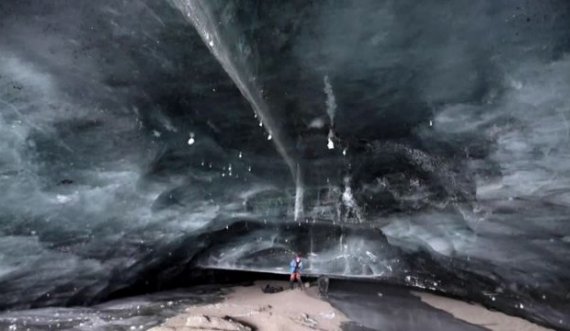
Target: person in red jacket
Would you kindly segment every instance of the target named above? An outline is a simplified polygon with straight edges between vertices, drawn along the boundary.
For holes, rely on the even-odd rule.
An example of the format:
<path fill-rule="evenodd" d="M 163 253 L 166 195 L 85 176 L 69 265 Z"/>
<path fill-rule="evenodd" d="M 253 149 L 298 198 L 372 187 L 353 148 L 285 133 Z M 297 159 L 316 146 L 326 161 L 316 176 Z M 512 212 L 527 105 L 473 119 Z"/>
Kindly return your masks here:
<path fill-rule="evenodd" d="M 294 282 L 297 281 L 301 289 L 303 288 L 303 284 L 301 280 L 301 272 L 303 268 L 303 263 L 300 255 L 298 254 L 290 263 L 290 289 L 294 289 Z"/>

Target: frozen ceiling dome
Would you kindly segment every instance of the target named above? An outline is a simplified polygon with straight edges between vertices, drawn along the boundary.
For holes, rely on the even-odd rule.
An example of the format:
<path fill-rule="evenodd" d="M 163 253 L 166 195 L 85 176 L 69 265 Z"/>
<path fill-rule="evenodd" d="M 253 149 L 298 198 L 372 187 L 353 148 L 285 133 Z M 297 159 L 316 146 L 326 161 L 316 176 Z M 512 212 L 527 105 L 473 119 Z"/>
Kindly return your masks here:
<path fill-rule="evenodd" d="M 292 252 L 305 253 L 307 273 L 394 281 L 407 286 L 436 289 L 566 330 L 570 284 L 570 177 L 570 98 L 570 4 L 564 0 L 540 1 L 374 1 L 343 2 L 210 0 L 53 2 L 2 0 L 0 8 L 0 188 L 0 308 L 95 302 L 124 289 L 186 279 L 196 267 L 283 272 Z"/>

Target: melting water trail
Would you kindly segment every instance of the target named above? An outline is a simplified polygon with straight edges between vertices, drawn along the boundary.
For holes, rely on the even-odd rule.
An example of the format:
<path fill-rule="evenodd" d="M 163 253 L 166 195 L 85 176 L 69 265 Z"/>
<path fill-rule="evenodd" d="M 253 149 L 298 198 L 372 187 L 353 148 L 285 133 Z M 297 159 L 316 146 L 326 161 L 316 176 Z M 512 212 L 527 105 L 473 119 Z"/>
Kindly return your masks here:
<path fill-rule="evenodd" d="M 342 194 L 341 202 L 344 206 L 346 210 L 346 215 L 345 213 L 343 222 L 347 222 L 350 220 L 350 216 L 353 214 L 356 219 L 358 223 L 362 223 L 363 219 L 361 211 L 352 193 L 352 190 L 350 184 L 350 177 L 345 177 L 344 182 L 345 188 Z"/>
<path fill-rule="evenodd" d="M 295 205 L 294 216 L 295 220 L 299 220 L 303 217 L 304 209 L 303 211 L 304 190 L 304 186 L 302 180 L 303 177 L 301 171 L 301 167 L 297 164 L 295 177 L 296 175 L 296 186 L 295 201 Z"/>
<path fill-rule="evenodd" d="M 336 103 L 336 99 L 334 93 L 333 88 L 328 77 L 328 75 L 325 75 L 324 79 L 324 91 L 327 97 L 326 102 L 327 109 L 327 113 L 328 115 L 332 126 L 334 125 L 334 121 L 337 104 Z"/>
<path fill-rule="evenodd" d="M 304 187 L 302 175 L 299 164 L 286 148 L 286 138 L 269 111 L 269 107 L 261 96 L 260 89 L 241 54 L 232 54 L 224 37 L 232 30 L 227 28 L 223 36 L 218 29 L 220 25 L 208 6 L 213 1 L 199 0 L 171 0 L 175 7 L 179 9 L 195 28 L 211 52 L 216 58 L 250 104 L 265 127 L 268 134 L 275 145 L 277 150 L 288 166 L 296 186 L 295 211 L 295 220 L 301 219 L 303 212 L 303 197 Z M 239 38 L 227 38 L 237 42 Z"/>
<path fill-rule="evenodd" d="M 327 149 L 334 149 L 334 141 L 333 143 L 334 134 L 333 130 L 334 126 L 334 121 L 337 104 L 336 106 L 336 99 L 333 90 L 332 86 L 327 75 L 325 75 L 323 81 L 324 79 L 324 92 L 327 98 L 326 101 L 327 114 L 328 114 L 330 122 L 330 126 L 328 138 Z"/>

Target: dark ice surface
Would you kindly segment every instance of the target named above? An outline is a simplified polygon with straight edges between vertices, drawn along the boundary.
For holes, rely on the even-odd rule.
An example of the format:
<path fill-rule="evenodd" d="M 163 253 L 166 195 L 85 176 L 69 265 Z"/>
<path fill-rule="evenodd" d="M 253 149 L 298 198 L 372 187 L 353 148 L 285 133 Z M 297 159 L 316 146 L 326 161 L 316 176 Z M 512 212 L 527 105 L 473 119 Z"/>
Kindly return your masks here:
<path fill-rule="evenodd" d="M 307 274 L 373 280 L 438 291 L 560 329 L 570 328 L 570 0 L 421 0 L 163 0 L 0 0 L 0 310 L 94 305 L 122 293 L 144 293 L 191 281 L 199 267 L 287 274 L 287 265 L 295 252 L 304 254 Z"/>
<path fill-rule="evenodd" d="M 146 330 L 161 323 L 166 319 L 180 313 L 188 306 L 196 304 L 207 304 L 222 301 L 224 294 L 228 292 L 218 286 L 202 286 L 189 289 L 181 289 L 142 296 L 119 299 L 89 307 L 55 307 L 0 313 L 0 330 L 13 331 L 18 330 L 42 331 L 46 330 L 79 331 L 117 331 Z"/>
<path fill-rule="evenodd" d="M 456 318 L 448 313 L 433 307 L 421 301 L 421 299 L 411 294 L 409 289 L 370 283 L 344 281 L 342 282 L 332 282 L 329 293 L 328 301 L 335 307 L 345 313 L 352 322 L 345 325 L 343 329 L 347 331 L 381 330 L 386 331 L 482 331 L 488 329 L 470 324 Z"/>

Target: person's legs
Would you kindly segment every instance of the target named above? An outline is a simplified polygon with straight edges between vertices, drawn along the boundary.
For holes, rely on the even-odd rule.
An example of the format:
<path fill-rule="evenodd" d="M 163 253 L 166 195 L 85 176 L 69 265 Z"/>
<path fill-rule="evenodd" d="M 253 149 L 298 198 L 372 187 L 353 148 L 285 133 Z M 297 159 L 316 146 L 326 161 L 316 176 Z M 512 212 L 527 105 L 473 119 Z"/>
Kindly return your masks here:
<path fill-rule="evenodd" d="M 303 288 L 303 284 L 301 279 L 301 275 L 300 273 L 296 273 L 296 279 L 301 289 Z"/>
<path fill-rule="evenodd" d="M 296 276 L 295 276 L 296 274 L 295 273 L 291 273 L 290 277 L 289 286 L 290 284 L 290 289 L 293 289 L 294 287 L 294 283 Z"/>

